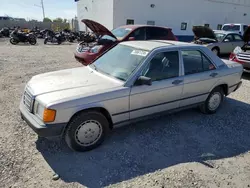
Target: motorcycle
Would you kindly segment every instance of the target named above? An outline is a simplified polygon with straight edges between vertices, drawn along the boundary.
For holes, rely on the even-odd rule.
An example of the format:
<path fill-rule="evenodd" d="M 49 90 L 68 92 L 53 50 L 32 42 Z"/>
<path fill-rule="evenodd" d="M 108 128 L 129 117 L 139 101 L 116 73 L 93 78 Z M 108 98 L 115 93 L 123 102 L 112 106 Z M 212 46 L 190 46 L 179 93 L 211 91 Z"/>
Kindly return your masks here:
<path fill-rule="evenodd" d="M 54 32 L 50 30 L 50 31 L 47 32 L 44 40 L 44 44 L 47 44 L 48 42 L 53 43 L 57 43 L 59 46 L 63 41 L 64 43 L 64 39 L 61 33 L 54 33 Z"/>
<path fill-rule="evenodd" d="M 0 31 L 0 35 L 2 35 L 4 37 L 9 37 L 10 35 L 10 29 L 6 27 L 4 29 L 3 27 Z"/>
<path fill-rule="evenodd" d="M 11 34 L 10 43 L 14 45 L 18 44 L 19 42 L 26 43 L 28 42 L 29 43 L 32 45 L 35 45 L 37 42 L 36 37 L 32 34 L 21 33 L 13 31 Z"/>

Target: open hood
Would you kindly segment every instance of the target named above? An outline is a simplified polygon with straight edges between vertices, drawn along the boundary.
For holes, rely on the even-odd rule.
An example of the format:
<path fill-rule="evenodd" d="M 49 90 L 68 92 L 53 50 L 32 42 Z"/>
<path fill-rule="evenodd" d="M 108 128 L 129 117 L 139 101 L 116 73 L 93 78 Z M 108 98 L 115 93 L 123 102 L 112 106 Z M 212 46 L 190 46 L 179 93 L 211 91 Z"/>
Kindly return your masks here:
<path fill-rule="evenodd" d="M 246 43 L 250 42 L 250 26 L 248 26 L 248 27 L 245 31 L 243 35 L 243 38 L 244 42 L 248 42 Z"/>
<path fill-rule="evenodd" d="M 193 29 L 192 30 L 195 36 L 195 39 L 205 38 L 214 39 L 212 40 L 217 40 L 217 39 L 212 29 L 204 26 L 193 26 Z"/>
<path fill-rule="evenodd" d="M 84 19 L 83 18 L 82 22 L 97 35 L 102 35 L 100 36 L 106 35 L 110 36 L 116 39 L 117 39 L 116 36 L 115 36 L 105 27 L 99 23 L 96 22 L 92 20 Z"/>

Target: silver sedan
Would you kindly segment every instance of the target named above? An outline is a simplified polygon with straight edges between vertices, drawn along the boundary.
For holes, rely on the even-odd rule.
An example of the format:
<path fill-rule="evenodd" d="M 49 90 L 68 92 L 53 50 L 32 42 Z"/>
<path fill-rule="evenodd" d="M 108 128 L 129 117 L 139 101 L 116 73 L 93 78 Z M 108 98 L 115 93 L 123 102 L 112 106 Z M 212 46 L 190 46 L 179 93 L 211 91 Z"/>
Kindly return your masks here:
<path fill-rule="evenodd" d="M 117 126 L 137 121 L 156 114 L 166 112 L 179 110 L 198 106 L 203 113 L 210 114 L 215 113 L 221 105 L 224 97 L 237 90 L 241 84 L 241 77 L 243 69 L 240 64 L 220 59 L 206 47 L 193 44 L 170 41 L 131 41 L 119 44 L 100 57 L 92 64 L 86 67 L 81 67 L 42 74 L 35 76 L 28 82 L 20 104 L 21 116 L 38 135 L 43 137 L 62 136 L 70 148 L 79 151 L 87 151 L 95 148 L 102 143 L 110 130 Z"/>

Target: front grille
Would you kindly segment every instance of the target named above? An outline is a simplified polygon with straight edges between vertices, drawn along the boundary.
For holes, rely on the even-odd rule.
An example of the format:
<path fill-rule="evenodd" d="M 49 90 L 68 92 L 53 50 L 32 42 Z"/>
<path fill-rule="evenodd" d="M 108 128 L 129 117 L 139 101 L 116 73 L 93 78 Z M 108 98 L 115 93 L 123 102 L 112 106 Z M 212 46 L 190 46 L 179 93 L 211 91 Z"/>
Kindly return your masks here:
<path fill-rule="evenodd" d="M 250 63 L 250 53 L 239 53 L 238 55 L 237 53 L 237 58 L 242 61 Z"/>
<path fill-rule="evenodd" d="M 34 99 L 30 92 L 26 89 L 24 92 L 23 98 L 23 102 L 24 104 L 31 113 L 33 109 L 33 105 Z"/>

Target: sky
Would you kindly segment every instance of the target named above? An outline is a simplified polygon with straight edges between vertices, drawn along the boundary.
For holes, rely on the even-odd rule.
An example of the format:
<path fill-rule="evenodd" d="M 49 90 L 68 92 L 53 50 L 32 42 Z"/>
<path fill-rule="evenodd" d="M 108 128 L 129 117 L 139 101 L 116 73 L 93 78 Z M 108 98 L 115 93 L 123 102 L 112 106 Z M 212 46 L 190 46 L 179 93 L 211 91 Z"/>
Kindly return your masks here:
<path fill-rule="evenodd" d="M 41 5 L 41 0 L 0 0 L 0 16 L 5 16 L 7 15 L 11 17 L 20 18 L 31 19 L 42 20 L 43 18 L 42 8 L 34 5 Z M 75 17 L 77 12 L 76 11 L 76 5 L 77 3 L 73 0 L 44 0 L 45 16 L 50 18 L 53 19 L 59 17 L 69 19 L 71 19 Z"/>

